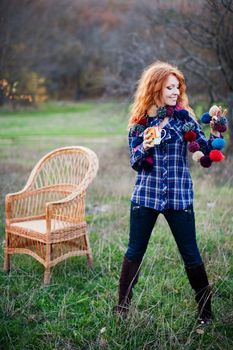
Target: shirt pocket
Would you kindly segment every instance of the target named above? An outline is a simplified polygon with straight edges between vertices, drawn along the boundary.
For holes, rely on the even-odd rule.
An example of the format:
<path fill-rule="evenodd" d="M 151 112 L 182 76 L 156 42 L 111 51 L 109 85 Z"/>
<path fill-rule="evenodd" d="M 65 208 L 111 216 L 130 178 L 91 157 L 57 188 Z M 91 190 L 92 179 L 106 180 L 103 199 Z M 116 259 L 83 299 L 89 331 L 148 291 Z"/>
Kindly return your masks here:
<path fill-rule="evenodd" d="M 171 137 L 170 142 L 181 142 L 179 143 L 183 142 L 182 143 L 184 142 L 183 136 L 183 132 L 177 128 L 171 128 L 170 131 L 170 135 Z"/>

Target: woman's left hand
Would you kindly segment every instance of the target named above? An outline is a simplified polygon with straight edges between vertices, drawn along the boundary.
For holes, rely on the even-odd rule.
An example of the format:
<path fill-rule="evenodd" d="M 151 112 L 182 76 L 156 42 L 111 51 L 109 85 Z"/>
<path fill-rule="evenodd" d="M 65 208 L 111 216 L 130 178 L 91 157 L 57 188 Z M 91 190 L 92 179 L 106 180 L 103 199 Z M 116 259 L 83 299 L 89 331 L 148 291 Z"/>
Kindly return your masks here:
<path fill-rule="evenodd" d="M 212 117 L 212 120 L 210 122 L 210 130 L 211 134 L 212 134 L 218 137 L 221 135 L 219 131 L 214 130 L 214 120 L 218 119 L 221 115 L 222 116 L 226 117 L 227 111 L 227 109 L 224 109 L 224 111 L 222 111 L 222 107 L 220 106 L 218 106 L 218 110 L 216 115 Z"/>

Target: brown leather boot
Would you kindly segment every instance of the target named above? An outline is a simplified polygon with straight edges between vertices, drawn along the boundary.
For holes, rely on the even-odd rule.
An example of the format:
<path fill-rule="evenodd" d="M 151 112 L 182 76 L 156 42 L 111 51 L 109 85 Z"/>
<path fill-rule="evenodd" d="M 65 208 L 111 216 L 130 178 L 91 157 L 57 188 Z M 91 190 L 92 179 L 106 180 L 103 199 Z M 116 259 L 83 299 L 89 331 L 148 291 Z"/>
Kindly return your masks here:
<path fill-rule="evenodd" d="M 130 261 L 125 256 L 123 260 L 121 274 L 119 284 L 119 299 L 118 303 L 119 304 L 114 307 L 114 312 L 115 312 L 122 315 L 122 316 L 126 316 L 129 310 L 129 307 L 133 294 L 132 290 L 134 286 L 137 282 L 138 280 L 139 270 L 141 262 L 142 261 L 138 262 Z"/>
<path fill-rule="evenodd" d="M 199 320 L 200 324 L 208 324 L 210 323 L 212 318 L 211 303 L 211 289 L 208 280 L 204 265 L 205 264 L 203 264 L 193 267 L 185 267 L 186 271 L 191 287 L 194 289 L 195 293 L 195 299 L 198 304 L 198 310 Z"/>

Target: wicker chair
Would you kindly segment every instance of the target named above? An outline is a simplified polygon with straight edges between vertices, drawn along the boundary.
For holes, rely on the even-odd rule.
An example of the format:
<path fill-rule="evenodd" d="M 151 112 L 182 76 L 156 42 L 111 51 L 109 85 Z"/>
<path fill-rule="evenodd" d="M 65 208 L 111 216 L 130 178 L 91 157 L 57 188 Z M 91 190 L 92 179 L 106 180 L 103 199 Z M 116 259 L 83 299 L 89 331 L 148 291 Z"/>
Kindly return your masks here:
<path fill-rule="evenodd" d="M 87 225 L 85 219 L 85 196 L 87 188 L 90 183 L 96 175 L 98 168 L 98 159 L 94 152 L 87 148 L 77 146 L 71 146 L 54 150 L 43 157 L 33 169 L 25 187 L 19 192 L 6 195 L 6 232 L 4 266 L 4 271 L 9 271 L 10 267 L 10 255 L 17 253 L 25 253 L 30 255 L 43 264 L 45 269 L 44 276 L 44 283 L 49 285 L 51 272 L 51 268 L 68 257 L 86 255 L 89 265 L 92 266 L 92 254 L 87 233 Z"/>

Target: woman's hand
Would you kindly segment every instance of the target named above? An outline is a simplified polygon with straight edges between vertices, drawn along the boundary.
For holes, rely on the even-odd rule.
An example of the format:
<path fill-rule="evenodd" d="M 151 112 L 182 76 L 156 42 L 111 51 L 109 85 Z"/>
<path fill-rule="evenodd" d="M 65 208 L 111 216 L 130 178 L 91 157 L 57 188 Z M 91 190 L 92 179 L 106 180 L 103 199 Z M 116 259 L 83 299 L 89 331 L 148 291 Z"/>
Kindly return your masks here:
<path fill-rule="evenodd" d="M 153 139 L 153 135 L 151 131 L 151 128 L 146 128 L 143 134 L 144 141 L 143 139 L 143 147 L 145 150 L 149 150 L 150 148 L 154 147 Z"/>
<path fill-rule="evenodd" d="M 218 119 L 221 115 L 222 116 L 226 117 L 227 111 L 227 109 L 224 109 L 224 111 L 222 111 L 222 107 L 220 106 L 216 106 L 214 107 L 218 107 L 214 109 L 215 113 L 215 115 L 212 115 L 211 113 L 212 119 L 210 122 L 210 128 L 211 134 L 212 134 L 218 137 L 220 136 L 220 132 L 215 130 L 214 129 L 214 121 Z"/>

